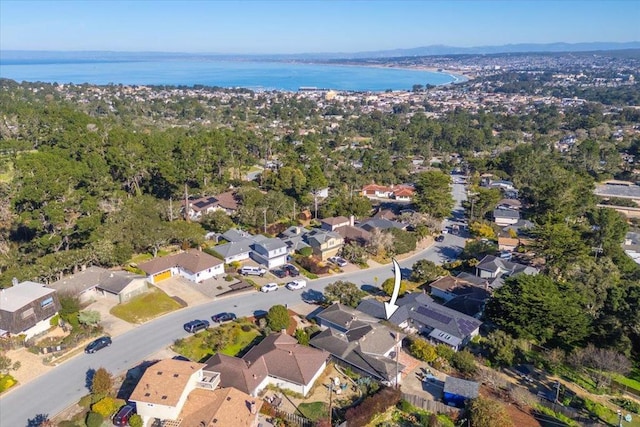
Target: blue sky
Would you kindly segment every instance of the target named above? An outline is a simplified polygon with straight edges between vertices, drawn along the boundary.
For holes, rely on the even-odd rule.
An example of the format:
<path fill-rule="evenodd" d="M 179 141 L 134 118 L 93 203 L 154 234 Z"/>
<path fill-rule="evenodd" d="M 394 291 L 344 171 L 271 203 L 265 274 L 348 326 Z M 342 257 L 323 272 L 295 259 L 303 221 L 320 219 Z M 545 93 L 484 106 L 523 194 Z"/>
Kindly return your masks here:
<path fill-rule="evenodd" d="M 587 42 L 594 41 L 619 42 L 640 40 L 640 0 L 612 1 L 587 0 L 533 1 L 504 0 L 500 1 L 328 1 L 83 1 L 48 1 L 0 0 L 0 50 L 89 50 L 242 53 L 350 52 L 415 47 L 438 44 L 463 47 L 514 43 Z"/>

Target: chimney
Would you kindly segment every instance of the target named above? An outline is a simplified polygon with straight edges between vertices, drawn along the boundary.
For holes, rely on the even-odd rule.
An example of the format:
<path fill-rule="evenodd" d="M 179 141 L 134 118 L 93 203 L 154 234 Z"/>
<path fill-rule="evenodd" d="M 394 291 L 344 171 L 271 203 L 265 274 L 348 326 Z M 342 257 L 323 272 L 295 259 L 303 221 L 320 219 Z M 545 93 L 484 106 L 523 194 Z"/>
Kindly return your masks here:
<path fill-rule="evenodd" d="M 257 379 L 257 375 L 255 374 L 253 374 L 253 379 Z"/>
<path fill-rule="evenodd" d="M 350 215 L 349 220 L 349 225 L 353 227 L 355 224 L 355 217 L 354 215 Z"/>
<path fill-rule="evenodd" d="M 250 404 L 250 413 L 254 415 L 257 413 L 257 406 L 255 401 L 252 401 Z"/>
<path fill-rule="evenodd" d="M 289 349 L 288 353 L 291 357 L 293 354 L 294 353 L 290 350 Z"/>
<path fill-rule="evenodd" d="M 12 286 L 17 286 L 19 282 L 17 278 L 15 277 L 13 277 L 12 280 Z"/>

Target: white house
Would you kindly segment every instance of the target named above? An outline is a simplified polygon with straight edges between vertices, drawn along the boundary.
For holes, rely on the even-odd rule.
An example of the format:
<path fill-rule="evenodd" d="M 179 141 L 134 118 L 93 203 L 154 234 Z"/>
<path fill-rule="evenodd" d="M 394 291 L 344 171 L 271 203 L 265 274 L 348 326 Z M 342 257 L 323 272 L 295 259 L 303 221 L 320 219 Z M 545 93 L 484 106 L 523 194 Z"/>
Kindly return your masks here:
<path fill-rule="evenodd" d="M 288 249 L 286 243 L 277 238 L 268 238 L 259 235 L 254 238 L 255 242 L 253 245 L 253 252 L 251 252 L 251 257 L 257 262 L 264 265 L 269 269 L 281 266 L 287 263 Z"/>
<path fill-rule="evenodd" d="M 208 254 L 201 251 L 192 249 L 188 251 L 173 255 L 153 259 L 138 266 L 148 275 L 147 280 L 153 284 L 171 277 L 175 275 L 178 275 L 196 283 L 224 274 L 224 265 L 222 261 Z"/>

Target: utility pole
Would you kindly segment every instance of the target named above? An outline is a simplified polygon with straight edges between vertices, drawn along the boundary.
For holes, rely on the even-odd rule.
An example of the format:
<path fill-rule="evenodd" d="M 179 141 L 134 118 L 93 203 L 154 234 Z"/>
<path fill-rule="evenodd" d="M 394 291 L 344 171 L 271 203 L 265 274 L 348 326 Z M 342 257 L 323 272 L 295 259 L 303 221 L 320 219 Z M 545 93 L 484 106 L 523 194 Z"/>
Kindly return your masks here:
<path fill-rule="evenodd" d="M 267 231 L 267 210 L 266 207 L 263 213 L 264 215 L 264 233 L 268 232 Z"/>
<path fill-rule="evenodd" d="M 395 371 L 395 387 L 397 390 L 399 385 L 398 383 L 399 367 L 400 339 L 400 333 L 396 331 L 396 344 Z"/>
<path fill-rule="evenodd" d="M 332 381 L 330 377 L 329 394 L 330 394 L 329 399 L 329 425 L 332 426 L 332 405 L 333 385 L 333 379 Z"/>
<path fill-rule="evenodd" d="M 189 222 L 189 209 L 190 209 L 188 197 L 188 187 L 186 181 L 184 186 L 185 192 L 185 200 L 184 217 L 187 222 Z"/>
<path fill-rule="evenodd" d="M 293 218 L 292 218 L 295 223 L 296 220 L 296 203 L 294 199 L 293 204 Z"/>

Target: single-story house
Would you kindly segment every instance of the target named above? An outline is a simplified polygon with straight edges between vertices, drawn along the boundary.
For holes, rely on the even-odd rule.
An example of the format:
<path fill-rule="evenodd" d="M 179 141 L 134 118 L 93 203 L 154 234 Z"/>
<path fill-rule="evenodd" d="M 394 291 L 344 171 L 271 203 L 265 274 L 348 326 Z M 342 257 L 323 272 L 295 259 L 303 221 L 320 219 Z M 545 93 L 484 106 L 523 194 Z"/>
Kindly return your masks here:
<path fill-rule="evenodd" d="M 404 230 L 407 228 L 407 224 L 382 218 L 377 219 L 375 218 L 371 218 L 360 222 L 359 227 L 369 232 L 373 232 L 375 229 L 383 231 L 392 229 L 393 228 Z"/>
<path fill-rule="evenodd" d="M 79 297 L 82 302 L 87 302 L 99 297 L 107 297 L 117 301 L 119 304 L 125 302 L 138 295 L 142 294 L 148 290 L 147 277 L 121 270 L 115 271 L 93 266 L 80 272 L 70 275 L 50 284 L 50 286 L 60 293 L 68 293 Z"/>
<path fill-rule="evenodd" d="M 14 278 L 14 284 L 11 288 L 0 289 L 0 336 L 11 335 L 25 335 L 27 339 L 46 331 L 51 327 L 50 319 L 58 313 L 60 306 L 56 290 L 48 287 L 43 284 L 29 281 L 19 283 Z"/>
<path fill-rule="evenodd" d="M 340 235 L 343 239 L 345 243 L 353 242 L 363 246 L 367 245 L 371 239 L 371 232 L 356 226 L 352 226 L 348 225 L 337 228 L 334 231 Z"/>
<path fill-rule="evenodd" d="M 149 282 L 153 284 L 171 277 L 175 275 L 178 275 L 196 283 L 198 283 L 216 276 L 224 274 L 224 265 L 222 261 L 202 251 L 193 249 L 173 255 L 156 258 L 139 265 L 140 269 L 147 273 Z"/>
<path fill-rule="evenodd" d="M 443 399 L 444 403 L 458 407 L 463 407 L 466 400 L 477 398 L 479 394 L 479 383 L 474 381 L 470 381 L 458 378 L 447 376 L 445 380 L 445 383 L 443 391 Z"/>
<path fill-rule="evenodd" d="M 229 215 L 234 214 L 238 208 L 238 198 L 235 192 L 231 191 L 214 196 L 204 197 L 188 201 L 188 214 L 190 219 L 195 220 L 200 220 L 205 215 L 220 210 Z M 184 200 L 182 204 L 184 211 Z"/>
<path fill-rule="evenodd" d="M 475 336 L 479 334 L 479 328 L 482 322 L 475 318 L 436 303 L 433 299 L 424 293 L 410 293 L 397 300 L 398 309 L 394 312 L 388 320 L 393 324 L 411 333 L 419 333 L 436 344 L 446 344 L 456 351 L 461 349 Z M 372 316 L 376 315 L 383 320 L 387 317 L 379 317 L 383 306 L 382 302 L 372 300 L 365 304 L 358 305 L 358 309 Z"/>
<path fill-rule="evenodd" d="M 219 372 L 221 377 L 221 387 L 233 387 L 254 397 L 269 384 L 305 395 L 309 392 L 326 367 L 326 363 L 330 355 L 325 351 L 298 344 L 296 339 L 284 333 L 276 333 L 268 336 L 258 344 L 250 349 L 242 358 L 230 357 L 218 353 L 210 358 L 206 363 L 207 370 Z"/>
<path fill-rule="evenodd" d="M 476 266 L 476 275 L 481 278 L 485 278 L 490 279 L 505 276 L 513 276 L 519 274 L 535 275 L 539 272 L 537 268 L 513 262 L 491 255 L 486 255 Z"/>
<path fill-rule="evenodd" d="M 501 251 L 507 251 L 511 252 L 515 250 L 519 245 L 520 243 L 520 239 L 518 238 L 504 237 L 498 237 L 498 249 Z"/>
<path fill-rule="evenodd" d="M 223 259 L 226 264 L 238 261 L 242 261 L 250 258 L 250 254 L 252 250 L 252 246 L 255 242 L 251 239 L 246 238 L 244 239 L 219 245 L 209 248 Z"/>
<path fill-rule="evenodd" d="M 478 298 L 488 299 L 490 296 L 490 292 L 486 283 L 482 286 L 479 286 L 475 283 L 467 280 L 463 277 L 445 276 L 429 284 L 429 287 L 431 296 L 439 298 L 446 302 L 458 297 L 463 296 L 472 295 Z"/>
<path fill-rule="evenodd" d="M 339 303 L 334 303 L 316 316 L 320 325 L 326 329 L 315 336 L 310 341 L 310 345 L 329 352 L 337 363 L 343 364 L 364 375 L 370 376 L 388 385 L 398 384 L 401 380 L 401 374 L 405 366 L 397 362 L 396 358 L 404 335 L 378 323 L 376 319 Z"/>
<path fill-rule="evenodd" d="M 337 228 L 350 225 L 353 225 L 352 220 L 349 218 L 342 216 L 334 217 L 325 218 L 321 220 L 321 229 L 329 231 L 335 231 Z"/>

